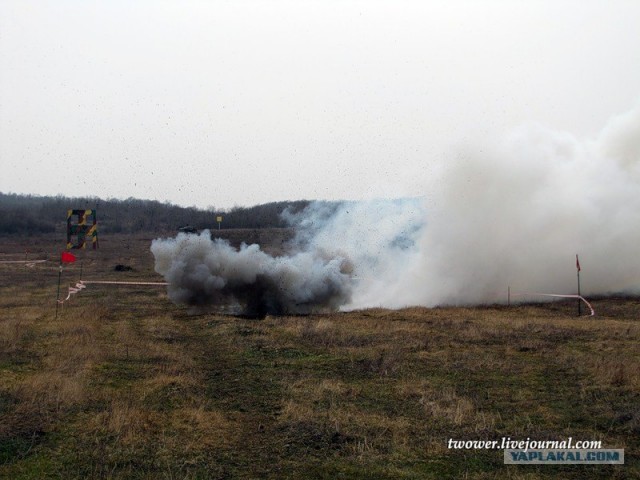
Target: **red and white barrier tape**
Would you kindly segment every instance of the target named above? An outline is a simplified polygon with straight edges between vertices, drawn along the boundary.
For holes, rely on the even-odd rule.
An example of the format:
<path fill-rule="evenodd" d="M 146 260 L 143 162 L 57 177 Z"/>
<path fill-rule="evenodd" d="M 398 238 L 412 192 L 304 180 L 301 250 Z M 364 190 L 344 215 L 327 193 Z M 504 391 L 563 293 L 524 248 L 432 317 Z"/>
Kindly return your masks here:
<path fill-rule="evenodd" d="M 555 294 L 540 293 L 530 292 L 523 292 L 517 293 L 511 292 L 509 296 L 541 296 L 561 298 L 575 298 L 579 299 L 585 303 L 591 312 L 591 316 L 595 316 L 595 312 L 592 306 L 585 298 L 580 295 L 574 295 L 576 294 L 571 295 Z"/>
<path fill-rule="evenodd" d="M 170 283 L 162 282 L 134 282 L 112 281 L 86 281 L 84 280 L 80 283 L 87 284 L 100 284 L 123 285 L 143 285 L 162 286 L 166 286 Z"/>
<path fill-rule="evenodd" d="M 0 264 L 23 264 L 28 267 L 32 268 L 35 267 L 35 264 L 47 262 L 47 260 L 1 260 Z"/>
<path fill-rule="evenodd" d="M 130 285 L 153 286 L 166 286 L 170 284 L 163 282 L 134 282 L 112 281 L 91 281 L 81 280 L 74 285 L 76 286 L 69 286 L 68 290 L 68 294 L 66 298 L 62 300 L 58 300 L 58 303 L 62 304 L 70 299 L 72 295 L 76 294 L 87 287 L 87 284 L 95 284 L 118 285 Z"/>
<path fill-rule="evenodd" d="M 62 303 L 70 299 L 71 295 L 75 294 L 79 292 L 86 287 L 83 283 L 79 282 L 73 287 L 69 286 L 68 293 L 67 297 L 59 303 Z"/>

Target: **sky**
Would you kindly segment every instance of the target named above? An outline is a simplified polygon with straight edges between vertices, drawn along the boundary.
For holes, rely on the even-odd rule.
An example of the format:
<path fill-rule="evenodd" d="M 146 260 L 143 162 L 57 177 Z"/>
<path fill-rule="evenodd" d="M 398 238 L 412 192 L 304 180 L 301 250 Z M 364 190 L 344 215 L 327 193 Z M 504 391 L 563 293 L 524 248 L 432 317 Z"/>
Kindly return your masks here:
<path fill-rule="evenodd" d="M 2 0 L 0 12 L 0 191 L 27 194 L 151 199 L 212 209 L 297 199 L 354 200 L 427 196 L 442 176 L 442 168 L 462 150 L 479 149 L 524 124 L 536 124 L 586 140 L 597 137 L 610 118 L 634 108 L 640 98 L 640 2 L 633 0 L 448 1 L 258 0 L 158 1 Z"/>

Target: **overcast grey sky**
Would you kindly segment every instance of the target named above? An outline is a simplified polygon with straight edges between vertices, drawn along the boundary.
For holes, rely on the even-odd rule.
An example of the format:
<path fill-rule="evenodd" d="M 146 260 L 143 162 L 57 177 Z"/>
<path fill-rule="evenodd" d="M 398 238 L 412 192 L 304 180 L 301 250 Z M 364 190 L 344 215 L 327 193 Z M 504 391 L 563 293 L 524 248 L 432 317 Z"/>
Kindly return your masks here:
<path fill-rule="evenodd" d="M 611 116 L 631 109 L 640 97 L 640 1 L 476 1 L 306 1 L 302 0 L 118 1 L 57 1 L 1 0 L 0 13 L 0 192 L 149 198 L 186 205 L 228 207 L 291 199 L 353 199 L 426 195 L 439 166 L 461 146 L 471 148 L 518 125 L 532 121 L 583 138 L 595 137 Z"/>

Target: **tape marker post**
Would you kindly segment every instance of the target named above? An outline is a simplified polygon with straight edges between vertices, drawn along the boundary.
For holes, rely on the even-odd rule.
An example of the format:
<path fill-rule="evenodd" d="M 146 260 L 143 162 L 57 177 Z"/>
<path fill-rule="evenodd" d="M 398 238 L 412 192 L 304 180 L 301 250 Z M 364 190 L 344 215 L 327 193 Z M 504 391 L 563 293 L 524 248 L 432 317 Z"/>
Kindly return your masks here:
<path fill-rule="evenodd" d="M 590 316 L 595 316 L 595 312 L 592 306 L 583 296 L 574 294 L 572 295 L 540 293 L 532 292 L 521 292 L 517 293 L 511 292 L 509 296 L 542 296 L 560 298 L 576 298 L 581 300 L 587 305 L 591 312 Z"/>

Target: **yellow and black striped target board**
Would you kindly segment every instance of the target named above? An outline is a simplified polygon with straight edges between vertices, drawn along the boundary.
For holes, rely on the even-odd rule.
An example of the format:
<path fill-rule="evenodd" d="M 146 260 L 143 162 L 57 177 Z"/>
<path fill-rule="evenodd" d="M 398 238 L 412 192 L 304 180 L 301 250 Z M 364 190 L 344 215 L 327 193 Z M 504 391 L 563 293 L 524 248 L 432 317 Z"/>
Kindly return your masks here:
<path fill-rule="evenodd" d="M 94 250 L 98 248 L 97 212 L 95 209 L 69 209 L 67 213 L 67 249 L 82 249 L 86 248 L 86 242 L 87 238 L 91 238 L 92 245 Z M 74 222 L 74 218 L 78 219 Z"/>

